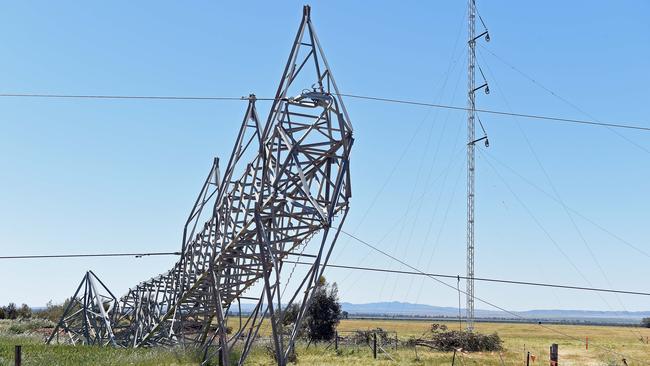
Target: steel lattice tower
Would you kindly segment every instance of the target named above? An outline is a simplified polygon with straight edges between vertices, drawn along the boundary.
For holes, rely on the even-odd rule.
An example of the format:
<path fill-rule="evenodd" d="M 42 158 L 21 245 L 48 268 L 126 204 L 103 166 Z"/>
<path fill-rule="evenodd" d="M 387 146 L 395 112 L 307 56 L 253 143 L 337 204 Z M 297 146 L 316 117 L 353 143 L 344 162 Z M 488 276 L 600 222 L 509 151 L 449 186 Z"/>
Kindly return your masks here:
<path fill-rule="evenodd" d="M 62 334 L 70 343 L 143 347 L 178 344 L 201 347 L 205 364 L 217 356 L 220 364 L 229 365 L 231 356 L 238 355 L 237 365 L 243 364 L 257 336 L 263 320 L 272 324 L 271 342 L 277 363 L 284 366 L 292 354 L 295 340 L 314 293 L 317 289 L 348 211 L 351 194 L 349 160 L 353 140 L 351 123 L 311 20 L 309 6 L 304 6 L 300 25 L 265 123 L 258 117 L 255 94 L 248 97 L 248 106 L 226 168 L 221 172 L 218 158 L 214 160 L 184 227 L 181 257 L 171 270 L 136 285 L 118 300 L 105 288 L 97 290 L 94 274 L 87 275 L 78 290 L 48 341 L 58 340 Z M 293 256 L 310 265 L 306 273 L 297 274 L 285 260 Z M 293 324 L 285 324 L 283 312 L 293 304 L 299 307 L 298 315 Z M 252 302 L 255 307 L 248 313 L 242 312 L 241 300 Z M 288 283 L 293 286 L 285 296 Z"/>

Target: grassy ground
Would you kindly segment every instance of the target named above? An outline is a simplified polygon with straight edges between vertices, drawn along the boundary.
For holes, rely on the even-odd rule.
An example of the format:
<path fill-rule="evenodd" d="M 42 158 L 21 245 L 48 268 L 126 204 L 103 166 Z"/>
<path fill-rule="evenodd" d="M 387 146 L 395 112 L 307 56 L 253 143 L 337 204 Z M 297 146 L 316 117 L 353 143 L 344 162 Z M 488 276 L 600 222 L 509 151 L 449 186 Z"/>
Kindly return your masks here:
<path fill-rule="evenodd" d="M 65 366 L 80 365 L 115 366 L 132 365 L 153 366 L 166 365 L 170 366 L 175 365 L 182 366 L 197 365 L 199 358 L 195 353 L 179 349 L 116 349 L 108 347 L 103 348 L 95 347 L 78 347 L 66 345 L 45 345 L 44 340 L 47 330 L 40 328 L 43 322 L 24 322 L 0 320 L 0 366 L 14 366 L 14 345 L 22 345 L 23 365 L 28 366 Z"/>
<path fill-rule="evenodd" d="M 476 331 L 488 334 L 497 332 L 504 342 L 504 350 L 501 354 L 488 352 L 457 355 L 456 365 L 502 365 L 501 358 L 504 365 L 525 365 L 525 356 L 528 351 L 537 358 L 531 365 L 549 365 L 549 348 L 552 343 L 559 344 L 559 358 L 562 365 L 623 365 L 622 358 L 626 357 L 628 365 L 650 365 L 650 345 L 640 341 L 640 337 L 650 337 L 650 329 L 608 326 L 548 325 L 544 328 L 536 324 L 484 323 L 476 323 Z M 396 350 L 387 350 L 394 361 L 385 356 L 380 357 L 380 361 L 373 361 L 372 352 L 368 347 L 342 347 L 342 355 L 336 355 L 332 349 L 323 345 L 306 349 L 304 345 L 300 345 L 297 350 L 299 362 L 310 365 L 451 365 L 452 354 L 432 351 L 418 347 L 417 358 L 414 348 L 400 347 Z M 341 322 L 338 328 L 342 336 L 347 331 L 362 329 L 382 328 L 387 331 L 396 331 L 400 341 L 415 336 L 419 336 L 429 329 L 431 322 L 427 321 L 361 320 L 346 320 Z M 251 365 L 261 365 L 268 364 L 268 360 L 261 357 L 250 357 Z M 458 328 L 458 322 L 443 323 L 452 329 Z M 585 349 L 585 341 L 588 336 L 590 349 Z"/>
<path fill-rule="evenodd" d="M 504 341 L 504 351 L 500 353 L 488 353 L 458 354 L 455 365 L 501 365 L 501 357 L 504 365 L 525 365 L 525 353 L 529 351 L 537 358 L 531 365 L 548 365 L 548 350 L 551 343 L 559 343 L 560 365 L 623 365 L 621 359 L 626 356 L 628 365 L 639 365 L 650 364 L 650 345 L 640 342 L 639 337 L 650 336 L 650 329 L 618 327 L 592 326 L 549 325 L 550 330 L 533 324 L 477 323 L 477 331 L 485 333 L 497 332 Z M 0 366 L 13 365 L 13 348 L 15 344 L 23 344 L 23 365 L 96 365 L 100 366 L 117 365 L 196 365 L 198 359 L 195 352 L 178 349 L 120 349 L 89 347 L 47 346 L 42 343 L 42 333 L 33 333 L 29 325 L 0 321 Z M 352 366 L 375 365 L 451 365 L 452 353 L 434 352 L 418 347 L 417 351 L 408 347 L 387 350 L 394 362 L 385 355 L 380 355 L 379 360 L 373 360 L 371 349 L 366 346 L 341 346 L 339 354 L 325 344 L 307 346 L 301 343 L 297 346 L 298 364 L 307 365 L 347 365 Z M 430 322 L 418 321 L 365 320 L 344 320 L 339 327 L 342 336 L 347 331 L 362 329 L 381 328 L 388 331 L 396 331 L 400 341 L 413 336 L 419 336 L 429 328 Z M 251 353 L 247 365 L 267 365 L 273 364 L 263 344 L 259 344 Z M 589 337 L 589 350 L 585 349 L 584 340 Z M 449 327 L 457 327 L 458 323 L 445 323 Z M 262 329 L 262 333 L 267 333 L 269 329 Z"/>

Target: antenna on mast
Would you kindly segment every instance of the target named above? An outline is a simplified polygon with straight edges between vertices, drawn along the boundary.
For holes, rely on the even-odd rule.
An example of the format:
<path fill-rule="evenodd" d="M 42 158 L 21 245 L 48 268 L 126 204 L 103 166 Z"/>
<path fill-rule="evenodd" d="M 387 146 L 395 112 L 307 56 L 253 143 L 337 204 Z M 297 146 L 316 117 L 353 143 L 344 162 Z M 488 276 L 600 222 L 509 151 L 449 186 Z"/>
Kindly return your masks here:
<path fill-rule="evenodd" d="M 485 37 L 485 40 L 489 42 L 490 38 L 487 28 L 481 18 L 480 20 L 485 30 L 480 35 L 475 35 L 475 22 L 477 14 L 475 0 L 468 0 L 468 94 L 467 125 L 468 131 L 467 142 L 467 257 L 466 261 L 467 269 L 466 304 L 467 330 L 472 331 L 474 327 L 474 257 L 475 245 L 474 226 L 475 220 L 474 213 L 475 209 L 474 205 L 475 197 L 475 143 L 484 140 L 487 147 L 488 145 L 487 134 L 483 137 L 477 140 L 475 137 L 475 120 L 476 116 L 475 93 L 477 90 L 484 89 L 485 93 L 489 95 L 489 88 L 482 71 L 479 67 L 484 83 L 478 87 L 475 86 L 475 79 L 476 57 L 475 50 L 476 40 Z"/>

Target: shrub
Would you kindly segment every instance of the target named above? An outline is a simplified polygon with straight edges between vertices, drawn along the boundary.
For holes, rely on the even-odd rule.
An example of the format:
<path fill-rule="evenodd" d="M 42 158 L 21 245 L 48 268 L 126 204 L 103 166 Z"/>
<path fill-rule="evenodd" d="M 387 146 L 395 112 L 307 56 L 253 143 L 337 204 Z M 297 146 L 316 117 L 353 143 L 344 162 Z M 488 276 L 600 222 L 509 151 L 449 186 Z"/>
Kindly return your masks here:
<path fill-rule="evenodd" d="M 37 312 L 33 315 L 36 317 L 49 320 L 53 322 L 58 322 L 64 313 L 65 309 L 68 305 L 70 300 L 68 298 L 64 303 L 60 304 L 54 304 L 50 300 L 46 305 L 46 309 Z"/>
<path fill-rule="evenodd" d="M 355 331 L 354 338 L 355 344 L 362 344 L 364 343 L 369 345 L 373 342 L 374 334 L 377 334 L 377 340 L 379 344 L 385 344 L 389 342 L 389 337 L 388 333 L 381 328 L 377 328 L 372 330 L 359 330 Z"/>
<path fill-rule="evenodd" d="M 10 333 L 14 334 L 18 334 L 29 333 L 35 330 L 45 328 L 52 328 L 55 324 L 47 320 L 41 319 L 30 319 L 28 320 L 22 320 L 14 322 L 7 330 Z"/>
<path fill-rule="evenodd" d="M 428 338 L 412 339 L 407 343 L 410 345 L 417 345 L 424 346 L 441 351 L 452 351 L 456 349 L 462 349 L 469 352 L 496 351 L 502 350 L 502 341 L 497 333 L 487 335 L 475 332 L 448 330 L 446 326 L 437 324 L 432 324 Z"/>

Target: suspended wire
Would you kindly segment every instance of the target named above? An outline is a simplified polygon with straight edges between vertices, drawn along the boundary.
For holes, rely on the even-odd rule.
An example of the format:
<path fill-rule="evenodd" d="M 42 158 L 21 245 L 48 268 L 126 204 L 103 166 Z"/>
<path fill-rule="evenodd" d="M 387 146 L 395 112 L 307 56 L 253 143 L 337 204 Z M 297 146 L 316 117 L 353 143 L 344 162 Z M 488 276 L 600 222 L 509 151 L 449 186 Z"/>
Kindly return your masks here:
<path fill-rule="evenodd" d="M 544 287 L 565 289 L 572 290 L 600 292 L 644 296 L 650 296 L 650 292 L 612 289 L 608 288 L 601 288 L 585 286 L 578 286 L 558 284 L 548 283 L 513 280 L 489 278 L 483 277 L 472 277 L 477 281 L 517 285 Z M 386 268 L 344 265 L 331 264 L 327 264 L 327 268 L 333 268 L 355 270 L 373 272 L 400 274 L 406 275 L 427 276 L 454 279 L 470 279 L 466 276 L 432 273 L 428 273 L 417 271 L 411 271 L 395 270 Z M 287 263 L 303 265 L 313 265 L 313 263 L 294 261 L 283 261 L 283 263 Z M 453 290 L 457 290 L 455 286 Z"/>
<path fill-rule="evenodd" d="M 567 209 L 598 228 L 635 251 L 649 258 L 650 258 L 650 253 L 649 253 L 607 229 L 601 225 L 571 207 L 567 206 Z M 562 204 L 556 197 L 540 187 L 536 184 L 518 172 L 513 168 L 496 158 L 485 150 L 480 150 L 483 155 L 504 167 L 523 181 L 551 199 L 559 204 Z"/>
<path fill-rule="evenodd" d="M 441 185 L 445 186 L 448 174 L 452 166 L 452 161 L 455 166 L 461 160 L 457 159 L 452 159 L 452 157 L 457 155 L 462 152 L 465 148 L 463 147 L 454 154 L 450 156 L 449 163 L 445 171 L 432 180 L 429 186 L 433 187 L 436 182 L 441 178 L 443 178 Z M 403 214 L 401 217 L 395 220 L 393 226 L 376 242 L 377 244 L 381 243 L 388 238 L 389 235 L 398 227 L 402 225 L 402 221 L 406 219 L 406 214 Z M 372 251 L 368 251 L 365 256 L 361 260 L 357 262 L 359 265 L 365 261 L 372 253 Z M 429 228 L 424 238 L 428 238 L 430 229 L 433 222 L 433 216 L 429 224 Z M 352 281 L 352 287 L 362 278 L 358 276 Z M 419 196 L 418 200 L 423 200 L 428 191 L 425 191 Z M 341 282 L 345 282 L 352 274 L 354 272 L 349 272 Z M 443 226 L 446 221 L 447 215 L 446 212 L 443 221 Z M 454 194 L 456 190 L 457 184 L 454 184 Z M 434 206 L 434 207 L 438 207 L 439 199 Z M 440 234 L 435 242 L 437 244 Z M 449 205 L 446 210 L 449 211 Z M 462 172 L 461 168 L 458 172 Z"/>
<path fill-rule="evenodd" d="M 644 131 L 650 131 L 650 127 L 641 126 L 630 123 L 620 123 L 598 122 L 583 120 L 549 116 L 530 114 L 506 112 L 496 110 L 478 109 L 474 109 L 475 112 L 478 112 L 505 116 L 544 120 L 567 123 L 589 125 L 637 130 Z M 406 100 L 378 97 L 341 93 L 337 95 L 352 98 L 361 99 L 384 102 L 440 108 L 464 111 L 468 111 L 470 108 L 458 106 L 445 105 L 422 102 L 410 100 Z"/>
<path fill-rule="evenodd" d="M 599 120 L 589 113 L 584 110 L 574 103 L 555 92 L 538 81 L 534 78 L 496 54 L 491 50 L 483 45 L 479 44 L 483 49 L 499 61 L 532 83 L 577 111 L 589 118 L 593 121 L 600 122 Z M 614 129 L 608 127 L 609 130 L 618 136 L 646 153 L 650 154 L 650 150 L 625 136 Z"/>
<path fill-rule="evenodd" d="M 398 159 L 393 166 L 387 178 L 383 179 L 383 183 L 373 198 L 370 204 L 365 211 L 353 232 L 356 233 L 368 216 L 372 209 L 387 186 L 400 165 L 403 159 L 418 135 L 420 129 L 431 113 L 431 109 L 428 109 L 425 115 L 419 123 L 414 131 L 407 144 L 402 151 Z M 457 57 L 455 56 L 460 37 L 463 24 L 466 18 L 464 12 L 461 24 L 458 30 L 451 57 L 442 81 L 440 89 L 438 91 L 437 99 L 440 100 L 447 84 L 450 75 L 455 68 L 459 60 L 463 54 L 461 51 Z M 339 251 L 334 260 L 336 260 L 345 252 L 348 242 L 346 241 L 343 245 L 343 250 Z M 366 255 L 359 263 L 363 262 L 367 257 Z M 437 111 L 434 120 L 434 124 L 437 116 Z M 442 126 L 446 129 L 446 124 Z"/>
<path fill-rule="evenodd" d="M 152 256 L 161 256 L 174 255 L 178 256 L 182 254 L 179 252 L 144 252 L 142 253 L 108 253 L 86 254 L 70 254 L 48 255 L 31 255 L 9 256 L 0 256 L 0 260 L 5 259 L 43 259 L 66 258 L 100 257 L 133 257 L 138 258 Z"/>
<path fill-rule="evenodd" d="M 439 134 L 433 157 L 430 161 L 429 170 L 425 182 L 425 186 L 422 199 L 418 200 L 418 207 L 415 220 L 413 220 L 408 241 L 409 244 L 418 224 L 419 214 L 425 202 L 424 193 L 434 188 L 431 178 L 439 155 L 441 146 L 445 136 L 451 111 L 447 110 L 443 121 L 442 130 Z M 424 239 L 424 242 L 428 242 L 434 219 L 440 207 L 440 192 L 433 208 Z M 442 87 L 444 88 L 449 80 L 450 70 L 454 70 L 459 63 L 460 57 L 466 54 L 465 50 L 461 48 L 461 51 L 452 63 L 448 68 L 448 72 Z M 461 24 L 460 22 L 452 54 L 455 55 L 457 46 L 461 44 L 460 40 L 463 26 L 467 18 L 464 11 Z M 463 74 L 459 72 L 451 94 L 450 103 L 453 104 L 457 96 L 457 91 Z M 449 156 L 449 160 L 447 164 L 442 183 L 441 188 L 445 187 L 450 170 L 455 154 Z M 458 123 L 455 137 L 450 141 L 455 141 L 454 148 L 460 143 L 458 137 L 462 128 Z M 416 266 L 420 266 L 421 259 L 425 259 L 424 253 L 425 249 L 422 245 Z M 411 277 L 406 293 L 406 296 L 410 295 L 413 285 L 414 277 Z M 422 283 L 418 291 L 418 298 L 422 289 Z M 463 145 L 459 151 L 466 149 Z M 397 286 L 397 280 L 395 283 L 394 290 Z M 436 117 L 439 115 L 436 110 Z M 422 159 L 426 158 L 423 154 Z M 439 99 L 442 100 L 442 94 Z"/>
<path fill-rule="evenodd" d="M 426 154 L 430 146 L 434 125 L 437 121 L 438 111 L 436 111 L 433 121 L 430 125 L 429 132 L 424 150 L 420 155 L 420 161 L 409 199 L 405 216 L 409 215 L 414 204 L 416 207 L 415 213 L 411 221 L 412 225 L 406 243 L 406 247 L 402 246 L 401 249 L 408 252 L 420 215 L 421 210 L 427 194 L 433 187 L 431 180 L 435 163 L 437 159 L 442 138 L 447 129 L 447 122 L 442 125 L 442 131 L 432 159 L 427 159 Z M 455 68 L 464 52 L 460 52 L 457 59 L 452 58 L 443 82 L 439 92 L 438 99 L 441 100 L 449 79 L 450 75 Z M 420 198 L 414 200 L 416 191 L 419 184 L 424 164 L 428 160 L 430 164 L 424 183 L 423 190 Z M 459 74 L 452 93 L 452 102 L 455 98 L 460 79 L 460 74 Z M 394 245 L 393 254 L 396 254 L 400 247 L 400 240 L 395 240 Z M 398 285 L 397 279 L 392 288 L 390 298 L 393 298 Z M 407 225 L 402 225 L 397 238 L 402 238 L 402 233 Z M 412 283 L 410 283 L 407 292 L 408 295 L 411 289 Z M 448 120 L 449 114 L 446 114 L 445 122 Z M 427 109 L 427 117 L 431 110 Z M 450 162 L 454 155 L 450 156 Z M 445 181 L 448 170 L 445 174 Z M 383 292 L 383 283 L 381 293 Z M 441 176 L 439 175 L 435 180 Z"/>
<path fill-rule="evenodd" d="M 650 292 L 600 288 L 546 283 L 512 280 L 490 278 L 478 277 L 473 277 L 477 281 L 530 286 L 551 287 L 565 289 L 591 291 L 631 295 L 650 296 Z M 84 254 L 31 255 L 7 256 L 0 256 L 0 259 L 8 260 L 15 259 L 48 259 L 71 258 L 98 257 L 134 257 L 138 258 L 150 256 L 166 256 L 170 255 L 179 256 L 181 252 L 142 252 L 140 253 L 106 253 Z M 419 270 L 409 271 L 398 270 L 376 267 L 353 266 L 347 265 L 327 264 L 327 267 L 334 268 L 376 272 L 423 276 L 456 279 L 466 279 L 469 277 L 456 275 L 429 273 L 425 273 Z M 299 265 L 313 265 L 313 263 L 299 261 L 301 256 L 309 256 L 301 254 L 298 259 L 294 261 L 288 260 L 283 260 L 283 263 Z M 342 230 L 340 231 L 356 241 L 360 241 L 360 239 Z M 385 254 L 378 249 L 371 247 L 371 249 L 379 251 L 383 254 Z"/>
<path fill-rule="evenodd" d="M 91 95 L 69 94 L 45 94 L 1 93 L 0 97 L 17 97 L 40 98 L 76 99 L 125 99 L 148 100 L 228 100 L 237 101 L 248 100 L 250 97 L 225 97 L 203 96 L 162 96 L 140 95 Z M 272 100 L 275 98 L 255 98 L 258 100 Z"/>
<path fill-rule="evenodd" d="M 483 132 L 484 136 L 487 136 L 487 133 L 481 120 L 478 114 L 476 116 L 479 123 L 480 127 Z"/>
<path fill-rule="evenodd" d="M 461 299 L 460 282 L 461 278 L 459 274 L 457 277 L 457 281 L 458 301 L 458 315 L 459 329 L 462 333 L 462 324 L 461 305 Z"/>
<path fill-rule="evenodd" d="M 579 236 L 588 253 L 600 272 L 609 287 L 613 287 L 609 278 L 600 262 L 596 257 L 590 246 L 564 201 L 561 197 L 550 176 L 542 163 L 531 142 L 519 123 L 518 119 L 516 124 L 519 131 L 522 135 L 537 164 L 543 173 L 557 199 L 560 203 L 564 211 L 567 215 L 573 227 Z M 486 63 L 487 70 L 496 84 L 498 91 L 508 110 L 511 110 L 510 104 L 504 92 L 498 82 L 488 63 Z M 534 81 L 534 79 L 530 78 L 534 83 L 580 112 L 586 115 L 590 118 L 594 118 L 569 101 L 561 97 L 542 85 Z M 618 294 L 614 294 L 616 299 L 626 313 L 628 310 Z M 601 293 L 597 293 L 598 297 L 603 301 L 610 310 L 614 310 L 608 301 L 603 297 Z M 638 330 L 630 329 L 631 333 L 636 336 L 642 336 Z M 608 126 L 607 129 L 619 135 L 629 142 L 629 140 Z M 588 285 L 592 286 L 590 281 L 584 278 Z M 483 56 L 480 49 L 479 54 Z"/>
<path fill-rule="evenodd" d="M 479 70 L 483 80 L 484 84 L 486 84 L 486 88 L 487 86 L 487 78 L 486 78 L 484 73 L 480 65 L 481 64 L 477 64 L 477 66 Z M 486 91 L 486 93 L 489 93 L 489 91 Z M 487 90 L 489 90 L 488 88 Z"/>
<path fill-rule="evenodd" d="M 612 286 L 604 270 L 595 256 L 592 250 L 568 209 L 564 201 L 561 197 L 551 178 L 540 159 L 528 137 L 521 127 L 518 119 L 516 121 L 517 127 L 528 147 L 538 166 L 542 172 L 556 197 L 560 202 L 574 229 L 578 234 L 591 257 L 599 269 L 602 275 L 606 279 L 608 286 Z M 487 69 L 495 83 L 500 96 L 504 102 L 508 110 L 511 110 L 509 101 L 488 64 L 486 63 Z M 612 310 L 613 310 L 608 301 L 599 294 L 600 299 Z M 593 285 L 585 277 L 585 280 L 589 286 Z M 622 307 L 627 311 L 624 305 L 621 303 Z"/>
<path fill-rule="evenodd" d="M 353 232 L 356 233 L 365 221 L 370 213 L 372 209 L 379 200 L 380 196 L 387 187 L 393 176 L 396 172 L 402 161 L 406 156 L 408 151 L 411 147 L 416 139 L 420 130 L 427 118 L 423 118 L 417 126 L 406 144 L 402 150 L 397 160 L 396 160 L 387 177 L 383 179 L 383 183 L 372 199 Z M 333 260 L 338 260 L 349 244 L 347 240 L 343 245 L 342 249 Z"/>
<path fill-rule="evenodd" d="M 71 98 L 94 99 L 119 99 L 160 100 L 210 100 L 233 101 L 245 101 L 251 99 L 250 97 L 239 97 L 187 96 L 149 96 L 127 95 L 76 95 L 54 94 L 31 94 L 9 93 L 1 93 L 0 97 L 22 97 L 45 98 Z M 515 113 L 495 110 L 479 109 L 475 109 L 475 112 L 486 113 L 496 115 L 534 119 L 566 123 L 579 124 L 645 131 L 650 132 L 650 128 L 634 123 L 595 122 L 594 121 L 548 116 L 535 114 Z M 467 111 L 467 107 L 440 104 L 422 102 L 411 100 L 406 100 L 353 94 L 339 93 L 335 95 L 351 98 L 362 99 L 375 101 L 422 106 L 454 110 Z M 255 97 L 256 100 L 269 101 L 277 100 L 275 98 L 267 98 Z M 288 100 L 285 97 L 280 100 Z"/>
<path fill-rule="evenodd" d="M 608 285 L 611 287 L 611 283 L 603 268 L 592 251 L 582 233 L 579 229 L 572 216 L 569 207 L 564 203 L 538 158 L 532 149 L 532 144 L 530 148 L 547 178 L 555 194 L 555 196 L 545 192 L 549 197 L 561 205 L 564 209 L 566 213 L 570 218 L 571 222 L 578 233 L 589 253 L 592 259 L 596 264 L 602 275 L 605 279 Z M 496 167 L 488 159 L 486 162 L 494 172 L 515 197 L 523 205 L 523 203 L 512 190 L 503 177 L 496 169 Z M 565 257 L 574 267 L 577 272 L 585 281 L 590 286 L 592 286 L 591 282 L 584 275 L 573 263 L 560 248 L 557 244 L 556 247 Z M 610 310 L 614 310 L 609 303 L 602 295 L 601 293 L 596 293 L 599 297 L 606 305 Z M 617 300 L 622 307 L 624 311 L 628 311 L 626 307 L 621 300 L 617 293 L 614 294 Z M 641 334 L 640 332 L 630 329 L 631 333 L 636 336 Z M 535 221 L 539 225 L 535 217 L 531 216 Z M 549 238 L 555 245 L 555 241 L 549 237 Z M 525 133 L 523 137 L 527 140 Z M 482 149 L 478 151 L 482 154 Z M 525 205 L 523 207 L 528 210 Z M 544 228 L 542 229 L 546 232 Z"/>
<path fill-rule="evenodd" d="M 477 6 L 476 7 L 476 2 L 473 0 L 474 5 L 477 16 L 478 14 L 479 19 L 485 30 L 486 31 L 488 30 L 486 24 L 481 16 Z"/>
<path fill-rule="evenodd" d="M 462 168 L 458 170 L 458 173 L 454 182 L 452 191 L 441 221 L 437 233 L 434 243 L 431 250 L 431 254 L 428 258 L 427 262 L 426 269 L 430 268 L 437 251 L 440 245 L 440 240 L 448 219 L 450 210 L 454 201 L 457 192 L 460 185 L 458 184 L 462 175 L 464 171 Z M 424 286 L 424 280 L 420 283 L 420 287 L 416 299 L 416 304 L 419 300 Z M 443 194 L 443 190 L 440 190 L 436 204 L 438 204 L 442 198 Z M 434 216 L 432 216 L 429 224 L 431 229 L 433 222 Z M 427 239 L 428 237 L 429 231 L 427 231 Z M 447 175 L 445 178 L 445 183 L 446 181 Z"/>
<path fill-rule="evenodd" d="M 431 275 L 426 273 L 387 253 L 367 242 L 342 230 L 341 231 L 342 233 L 350 237 L 360 243 L 397 262 L 424 276 L 426 276 L 443 285 L 455 291 L 458 291 L 456 287 Z M 525 320 L 530 320 L 525 317 L 515 312 L 506 309 L 489 301 L 474 295 L 473 299 L 520 319 Z M 536 322 L 540 327 L 565 337 L 584 344 L 585 340 L 568 334 L 544 324 L 540 321 Z M 647 362 L 625 355 L 607 347 L 592 343 L 593 347 L 597 348 L 609 353 L 617 355 L 642 364 L 648 364 Z M 460 290 L 463 294 L 468 295 L 468 293 L 464 290 Z"/>
<path fill-rule="evenodd" d="M 575 271 L 587 284 L 592 285 L 588 279 L 572 259 L 562 248 L 559 244 L 546 228 L 528 206 L 511 187 L 502 175 L 498 172 L 490 161 L 486 160 L 488 165 L 508 190 L 523 208 L 533 221 L 544 234 L 550 242 L 554 245 L 557 250 L 572 267 Z M 478 149 L 479 153 L 482 154 L 483 149 Z"/>

